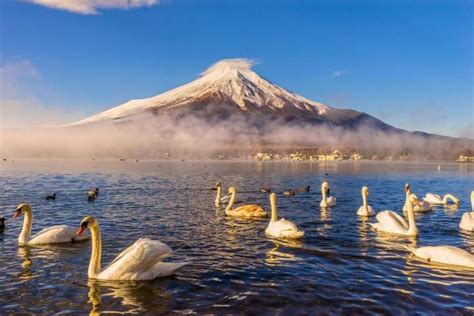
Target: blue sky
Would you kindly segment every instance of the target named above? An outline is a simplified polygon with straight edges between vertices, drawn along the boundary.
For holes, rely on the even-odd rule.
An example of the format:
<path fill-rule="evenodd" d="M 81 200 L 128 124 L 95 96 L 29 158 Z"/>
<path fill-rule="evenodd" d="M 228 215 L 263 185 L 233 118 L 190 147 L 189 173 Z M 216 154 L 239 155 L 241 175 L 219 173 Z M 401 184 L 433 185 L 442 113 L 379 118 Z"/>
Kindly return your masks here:
<path fill-rule="evenodd" d="M 54 118 L 59 121 L 75 120 L 114 106 L 133 98 L 149 97 L 192 80 L 213 63 L 224 58 L 248 58 L 260 60 L 253 70 L 279 85 L 311 99 L 339 108 L 350 108 L 366 112 L 398 127 L 456 136 L 463 135 L 472 137 L 474 116 L 473 93 L 473 1 L 321 1 L 237 0 L 233 1 L 189 0 L 136 0 L 137 8 L 113 8 L 123 0 L 76 0 L 85 5 L 80 8 L 61 8 L 67 0 L 55 0 L 60 9 L 23 1 L 1 0 L 0 5 L 0 57 L 2 93 L 1 99 L 4 118 L 16 111 L 23 116 Z"/>

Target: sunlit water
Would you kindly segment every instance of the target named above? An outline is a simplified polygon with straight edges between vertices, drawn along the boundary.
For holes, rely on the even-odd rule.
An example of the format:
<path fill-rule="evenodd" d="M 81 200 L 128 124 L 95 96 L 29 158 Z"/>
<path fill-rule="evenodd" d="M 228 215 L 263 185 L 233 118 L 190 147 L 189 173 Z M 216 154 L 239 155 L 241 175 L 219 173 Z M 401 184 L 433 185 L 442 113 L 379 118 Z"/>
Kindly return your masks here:
<path fill-rule="evenodd" d="M 405 245 L 452 245 L 474 252 L 474 234 L 460 233 L 458 226 L 463 212 L 470 210 L 469 195 L 474 186 L 474 167 L 461 164 L 444 164 L 439 171 L 436 164 L 341 163 L 320 164 L 314 163 L 188 162 L 8 162 L 0 162 L 0 216 L 7 217 L 7 229 L 0 233 L 0 314 L 22 313 L 86 313 L 90 312 L 165 313 L 267 313 L 362 312 L 402 314 L 418 311 L 465 314 L 474 313 L 474 272 L 470 270 L 431 266 L 415 259 L 405 251 Z M 84 215 L 94 215 L 101 223 L 103 243 L 103 266 L 139 237 L 146 236 L 163 241 L 176 251 L 167 261 L 190 261 L 176 276 L 145 282 L 88 282 L 87 271 L 90 255 L 90 242 L 34 248 L 16 246 L 23 218 L 10 220 L 16 206 L 21 201 L 28 201 L 34 209 L 33 233 L 48 225 L 67 224 L 77 227 Z M 355 214 L 361 203 L 360 187 L 368 184 L 370 192 L 369 202 L 376 211 L 388 209 L 400 211 L 403 204 L 405 182 L 411 182 L 413 191 L 421 198 L 427 191 L 443 194 L 449 192 L 459 197 L 463 204 L 457 209 L 438 208 L 432 212 L 416 216 L 420 237 L 416 239 L 378 236 Z M 220 180 L 225 187 L 233 183 L 241 192 L 237 198 L 242 202 L 258 203 L 269 209 L 268 194 L 257 192 L 260 187 L 273 187 L 276 191 L 310 185 L 312 191 L 289 197 L 278 195 L 279 215 L 293 221 L 306 232 L 301 242 L 282 242 L 264 237 L 267 221 L 232 220 L 214 206 L 214 191 L 206 190 Z M 319 187 L 323 178 L 330 181 L 331 191 L 337 198 L 337 207 L 324 211 L 319 209 Z M 94 203 L 87 203 L 86 190 L 97 186 L 102 191 Z M 44 194 L 58 192 L 56 201 L 44 201 Z"/>

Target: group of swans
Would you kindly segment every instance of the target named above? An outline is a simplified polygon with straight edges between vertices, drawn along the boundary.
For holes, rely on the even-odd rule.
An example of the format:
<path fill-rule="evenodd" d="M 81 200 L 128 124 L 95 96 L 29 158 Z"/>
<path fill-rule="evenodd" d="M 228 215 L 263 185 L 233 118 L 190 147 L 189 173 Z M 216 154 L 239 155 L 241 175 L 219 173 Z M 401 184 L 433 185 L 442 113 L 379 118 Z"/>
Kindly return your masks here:
<path fill-rule="evenodd" d="M 17 207 L 13 217 L 14 218 L 24 215 L 23 227 L 19 236 L 18 243 L 21 246 L 29 246 L 65 243 L 92 239 L 92 253 L 88 271 L 88 277 L 92 279 L 105 280 L 151 280 L 157 277 L 162 277 L 172 275 L 177 270 L 188 263 L 179 263 L 163 262 L 162 260 L 171 254 L 172 250 L 165 244 L 159 241 L 146 238 L 140 238 L 132 245 L 123 251 L 105 268 L 101 270 L 101 237 L 98 220 L 90 216 L 85 217 L 81 222 L 78 231 L 67 225 L 59 225 L 46 228 L 31 237 L 32 219 L 32 207 L 24 202 Z M 89 228 L 91 233 L 84 233 Z"/>
<path fill-rule="evenodd" d="M 414 213 L 414 205 L 418 205 L 418 200 L 415 194 L 411 194 L 410 187 L 407 183 L 405 187 L 406 195 L 406 200 L 404 208 L 407 211 L 408 221 L 393 211 L 383 211 L 376 214 L 377 223 L 369 223 L 375 230 L 387 234 L 412 237 L 418 236 L 418 231 L 415 220 Z M 417 257 L 424 260 L 429 263 L 436 263 L 444 265 L 450 265 L 474 268 L 474 255 L 463 249 L 451 246 L 442 246 L 408 247 L 406 248 Z M 474 191 L 471 191 L 471 208 L 473 212 L 466 212 L 462 217 L 460 228 L 469 231 L 474 231 Z M 359 209 L 358 214 L 373 214 L 372 208 L 368 207 L 366 199 L 368 195 L 368 189 L 364 186 L 362 190 L 363 202 L 363 206 Z M 456 198 L 451 195 L 445 195 L 450 197 L 456 202 Z"/>

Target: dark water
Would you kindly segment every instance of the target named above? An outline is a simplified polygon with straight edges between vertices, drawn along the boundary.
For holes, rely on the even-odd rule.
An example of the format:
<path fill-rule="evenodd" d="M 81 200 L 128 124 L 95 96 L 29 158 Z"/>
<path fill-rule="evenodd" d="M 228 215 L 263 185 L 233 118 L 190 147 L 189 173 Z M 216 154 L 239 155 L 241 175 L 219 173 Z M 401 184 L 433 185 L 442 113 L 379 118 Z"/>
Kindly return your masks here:
<path fill-rule="evenodd" d="M 470 210 L 469 195 L 474 186 L 474 167 L 461 164 L 442 165 L 426 164 L 352 163 L 323 164 L 311 163 L 189 162 L 0 162 L 0 216 L 8 217 L 7 228 L 0 236 L 0 314 L 22 313 L 87 313 L 91 312 L 166 313 L 251 313 L 255 314 L 294 313 L 371 313 L 412 314 L 418 311 L 434 313 L 474 314 L 474 271 L 425 265 L 408 255 L 404 245 L 453 245 L 474 252 L 474 235 L 461 233 L 458 228 L 463 211 Z M 101 223 L 103 243 L 103 266 L 139 237 L 148 236 L 163 241 L 176 251 L 167 261 L 191 261 L 176 276 L 146 282 L 89 282 L 87 276 L 87 268 L 90 256 L 90 242 L 67 245 L 29 248 L 16 246 L 23 219 L 12 221 L 11 216 L 17 204 L 27 200 L 34 209 L 33 234 L 45 226 L 60 224 L 77 226 L 85 215 L 94 215 Z M 292 220 L 306 233 L 301 242 L 283 242 L 265 238 L 264 231 L 268 221 L 231 220 L 213 206 L 214 191 L 205 190 L 218 180 L 225 186 L 233 184 L 241 191 L 253 191 L 265 185 L 278 190 L 310 185 L 313 192 L 297 194 L 293 197 L 278 196 L 279 215 Z M 355 214 L 361 203 L 360 191 L 361 185 L 368 185 L 370 192 L 369 202 L 376 211 L 387 209 L 400 210 L 404 201 L 404 182 L 411 182 L 413 191 L 421 198 L 427 191 L 443 194 L 449 192 L 459 197 L 462 203 L 459 209 L 439 209 L 415 217 L 421 234 L 417 240 L 378 236 Z M 326 178 L 330 181 L 331 191 L 337 198 L 338 206 L 325 212 L 319 209 L 319 184 Z M 269 203 L 267 193 L 239 193 L 239 201 L 262 204 L 268 210 Z M 86 190 L 97 186 L 102 190 L 95 203 L 87 203 Z M 57 191 L 57 201 L 45 201 L 42 196 Z"/>

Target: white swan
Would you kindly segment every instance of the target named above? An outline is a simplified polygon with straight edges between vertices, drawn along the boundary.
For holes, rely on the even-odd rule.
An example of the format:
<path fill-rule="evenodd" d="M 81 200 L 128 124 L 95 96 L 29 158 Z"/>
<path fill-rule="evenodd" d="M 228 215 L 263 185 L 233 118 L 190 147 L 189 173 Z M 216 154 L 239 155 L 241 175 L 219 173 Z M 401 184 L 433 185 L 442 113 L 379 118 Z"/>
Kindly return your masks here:
<path fill-rule="evenodd" d="M 474 232 L 474 191 L 472 191 L 470 196 L 471 200 L 471 212 L 465 212 L 462 217 L 461 220 L 459 227 L 464 230 Z"/>
<path fill-rule="evenodd" d="M 413 209 L 413 203 L 417 201 L 417 197 L 413 194 L 409 194 L 409 190 L 408 189 L 406 198 L 408 207 L 407 211 L 408 215 L 408 222 L 402 217 L 396 213 L 392 211 L 384 211 L 380 212 L 376 215 L 377 223 L 369 223 L 376 231 L 378 231 L 390 234 L 406 236 L 417 236 L 418 232 L 417 227 L 415 221 Z"/>
<path fill-rule="evenodd" d="M 88 277 L 92 279 L 107 280 L 151 280 L 157 278 L 171 275 L 177 270 L 188 263 L 174 263 L 162 262 L 163 259 L 171 254 L 172 250 L 165 244 L 159 241 L 146 238 L 140 238 L 132 245 L 123 251 L 105 268 L 101 270 L 101 235 L 98 221 L 90 216 L 86 216 L 82 221 L 75 235 L 81 235 L 88 227 L 91 231 L 92 239 L 92 252 L 88 270 Z"/>
<path fill-rule="evenodd" d="M 431 204 L 426 201 L 421 202 L 418 200 L 414 203 L 413 208 L 413 210 L 415 213 L 419 213 L 432 211 L 432 207 Z M 410 194 L 410 184 L 407 183 L 405 186 L 405 191 L 409 193 L 407 194 Z M 406 199 L 403 207 L 403 211 L 406 212 L 407 210 L 407 206 Z"/>
<path fill-rule="evenodd" d="M 460 200 L 458 198 L 451 194 L 446 194 L 442 199 L 440 195 L 431 193 L 426 193 L 425 198 L 424 196 L 423 200 L 431 205 L 448 205 L 450 199 L 455 204 L 460 204 Z"/>
<path fill-rule="evenodd" d="M 283 218 L 279 220 L 278 219 L 276 200 L 276 196 L 275 192 L 270 194 L 271 214 L 271 219 L 266 229 L 265 230 L 265 234 L 271 237 L 283 239 L 298 239 L 304 236 L 304 231 L 300 231 L 294 223 Z"/>
<path fill-rule="evenodd" d="M 231 196 L 230 200 L 226 208 L 225 212 L 228 216 L 244 218 L 262 218 L 268 216 L 264 210 L 261 206 L 255 204 L 251 204 L 245 205 L 232 209 L 236 199 L 237 194 L 235 186 L 231 186 L 228 191 Z"/>
<path fill-rule="evenodd" d="M 474 255 L 462 249 L 456 247 L 450 246 L 425 246 L 427 247 L 412 248 L 408 248 L 415 256 L 425 260 L 429 263 L 436 263 L 450 265 L 460 266 L 465 267 L 474 268 Z"/>
<path fill-rule="evenodd" d="M 362 206 L 358 209 L 357 214 L 357 215 L 367 217 L 374 216 L 375 214 L 375 212 L 369 204 L 368 206 L 367 199 L 369 195 L 369 191 L 367 186 L 363 186 L 361 191 L 362 195 L 362 199 L 363 203 Z"/>
<path fill-rule="evenodd" d="M 324 181 L 321 186 L 322 202 L 321 200 L 320 206 L 323 207 L 331 207 L 336 205 L 336 198 L 332 196 L 327 197 L 327 193 L 328 195 L 330 193 L 330 189 L 329 184 L 327 181 Z"/>
<path fill-rule="evenodd" d="M 229 201 L 231 196 L 229 195 L 222 197 L 221 196 L 221 184 L 222 183 L 218 182 L 216 184 L 216 192 L 215 205 L 216 207 L 220 207 L 221 205 L 221 203 L 225 203 Z"/>
<path fill-rule="evenodd" d="M 85 235 L 80 237 L 75 236 L 75 229 L 66 225 L 58 225 L 43 229 L 33 236 L 31 236 L 32 220 L 33 220 L 32 209 L 30 205 L 25 203 L 22 203 L 17 206 L 15 213 L 13 216 L 14 219 L 24 214 L 23 226 L 18 239 L 18 243 L 20 246 L 48 244 L 65 243 L 76 241 L 85 240 L 89 238 L 89 235 Z"/>

